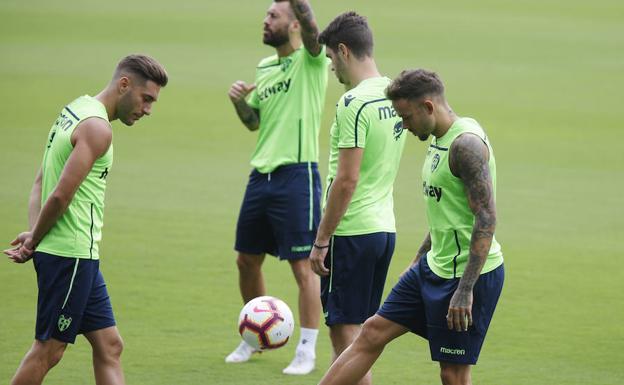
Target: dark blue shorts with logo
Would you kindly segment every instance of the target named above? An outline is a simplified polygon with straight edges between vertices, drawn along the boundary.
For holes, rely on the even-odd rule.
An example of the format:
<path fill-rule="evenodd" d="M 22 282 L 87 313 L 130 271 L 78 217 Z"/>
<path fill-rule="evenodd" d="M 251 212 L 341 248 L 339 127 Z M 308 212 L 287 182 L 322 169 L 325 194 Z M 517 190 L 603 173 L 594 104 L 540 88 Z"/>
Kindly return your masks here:
<path fill-rule="evenodd" d="M 379 309 L 389 265 L 395 248 L 396 234 L 387 232 L 380 232 L 371 234 L 347 236 L 333 236 L 330 243 L 328 254 L 325 260 L 325 265 L 330 271 L 330 275 L 321 278 L 321 297 L 326 325 L 330 326 L 338 324 L 361 324 Z"/>
<path fill-rule="evenodd" d="M 35 252 L 33 258 L 34 266 L 36 271 L 39 291 L 38 296 L 36 330 L 35 339 L 42 341 L 52 338 L 67 343 L 74 343 L 77 335 L 114 326 L 115 322 L 109 297 L 103 277 L 99 269 L 99 260 L 94 260 L 62 257 L 42 252 Z"/>
<path fill-rule="evenodd" d="M 504 276 L 504 265 L 480 276 L 474 286 L 472 311 L 473 325 L 463 332 L 458 332 L 448 329 L 446 318 L 450 301 L 459 283 L 460 278 L 446 279 L 438 276 L 428 267 L 427 256 L 422 256 L 418 263 L 403 275 L 377 313 L 382 317 L 406 327 L 429 341 L 431 356 L 433 361 L 472 365 L 476 364 L 481 348 L 503 286 Z"/>
<path fill-rule="evenodd" d="M 253 254 L 262 254 L 267 253 L 288 260 L 308 258 L 320 219 L 321 182 L 316 163 L 299 163 L 282 166 L 267 174 L 261 173 L 254 169 L 251 173 L 239 214 L 236 232 L 235 250 L 242 253 Z"/>

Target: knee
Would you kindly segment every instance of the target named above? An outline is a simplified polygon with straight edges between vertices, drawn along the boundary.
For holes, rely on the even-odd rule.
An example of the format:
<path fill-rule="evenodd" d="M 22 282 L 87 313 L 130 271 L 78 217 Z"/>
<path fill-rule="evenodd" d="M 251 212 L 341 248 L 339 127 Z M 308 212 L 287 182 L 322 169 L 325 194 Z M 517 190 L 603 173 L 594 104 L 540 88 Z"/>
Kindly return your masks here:
<path fill-rule="evenodd" d="M 107 340 L 97 348 L 94 350 L 94 354 L 100 359 L 108 361 L 118 361 L 120 358 L 123 351 L 124 345 L 122 338 L 118 335 L 105 339 Z"/>
<path fill-rule="evenodd" d="M 62 345 L 62 347 L 59 347 L 52 350 L 47 354 L 47 364 L 49 368 L 51 368 L 57 365 L 61 360 L 64 354 L 65 349 L 66 345 Z"/>
<path fill-rule="evenodd" d="M 447 385 L 466 385 L 470 384 L 470 377 L 469 372 L 467 367 L 463 365 L 446 365 L 441 368 L 440 375 L 442 384 Z"/>
<path fill-rule="evenodd" d="M 292 268 L 294 276 L 299 288 L 314 287 L 311 285 L 320 284 L 320 278 L 315 274 L 311 268 L 309 260 L 299 260 L 295 263 L 293 263 Z"/>
<path fill-rule="evenodd" d="M 61 360 L 63 356 L 65 350 L 66 344 L 55 343 L 50 340 L 45 342 L 36 342 L 32 349 L 32 354 L 41 364 L 43 366 L 50 369 L 58 364 Z"/>
<path fill-rule="evenodd" d="M 385 346 L 386 342 L 383 336 L 383 331 L 377 323 L 374 316 L 365 321 L 359 334 L 356 340 L 357 343 L 361 345 L 366 347 L 371 350 L 382 350 Z"/>
<path fill-rule="evenodd" d="M 261 258 L 256 258 L 258 257 L 243 254 L 239 254 L 236 261 L 238 269 L 241 271 L 247 271 L 260 270 L 262 262 Z"/>

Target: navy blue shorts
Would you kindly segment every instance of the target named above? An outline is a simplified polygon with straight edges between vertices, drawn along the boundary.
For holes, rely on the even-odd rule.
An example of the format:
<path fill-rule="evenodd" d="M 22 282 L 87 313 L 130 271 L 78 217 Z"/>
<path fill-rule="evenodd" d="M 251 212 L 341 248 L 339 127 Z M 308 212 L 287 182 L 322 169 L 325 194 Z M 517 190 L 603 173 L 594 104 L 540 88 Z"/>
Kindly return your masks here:
<path fill-rule="evenodd" d="M 268 174 L 261 173 L 254 169 L 249 176 L 249 180 L 241 207 L 237 225 L 235 250 L 242 253 L 253 254 L 261 254 L 268 253 L 283 259 L 291 260 L 307 258 L 316 235 L 320 217 L 321 182 L 316 163 L 300 163 L 280 167 Z"/>
<path fill-rule="evenodd" d="M 450 300 L 458 285 L 460 278 L 450 279 L 441 278 L 431 271 L 428 265 L 426 256 L 422 256 L 415 266 L 405 273 L 393 289 L 377 314 L 389 320 L 406 327 L 429 341 L 432 360 L 459 364 L 476 364 L 487 331 L 503 286 L 504 276 L 504 269 L 503 265 L 479 277 L 473 289 L 473 325 L 463 332 L 458 332 L 448 329 L 446 317 Z"/>
<path fill-rule="evenodd" d="M 330 275 L 326 277 L 321 277 L 321 297 L 326 325 L 347 324 L 360 324 L 375 313 L 379 308 L 389 265 L 394 250 L 396 237 L 395 233 L 380 232 L 371 234 L 351 236 L 334 236 L 331 241 L 328 256 L 325 260 L 325 265 L 330 271 Z"/>
<path fill-rule="evenodd" d="M 38 296 L 36 330 L 35 339 L 43 341 L 53 338 L 63 342 L 74 343 L 77 335 L 113 326 L 115 322 L 110 301 L 102 274 L 99 270 L 99 260 L 93 260 L 61 257 L 41 252 L 35 252 L 33 259 L 37 277 L 39 291 Z"/>

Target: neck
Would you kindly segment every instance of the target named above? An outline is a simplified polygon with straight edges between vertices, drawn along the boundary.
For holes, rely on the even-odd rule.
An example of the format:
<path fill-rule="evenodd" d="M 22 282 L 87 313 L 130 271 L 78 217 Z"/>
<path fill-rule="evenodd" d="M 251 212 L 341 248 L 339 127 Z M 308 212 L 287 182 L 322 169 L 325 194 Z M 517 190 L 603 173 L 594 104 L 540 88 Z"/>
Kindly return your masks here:
<path fill-rule="evenodd" d="M 102 103 L 105 107 L 108 115 L 109 123 L 117 119 L 116 112 L 116 102 L 115 91 L 112 87 L 112 85 L 109 85 L 94 97 L 96 99 Z"/>
<path fill-rule="evenodd" d="M 442 111 L 440 111 L 439 116 L 436 120 L 437 120 L 436 127 L 432 133 L 432 135 L 439 139 L 440 138 L 445 135 L 453 124 L 458 118 L 456 114 L 452 110 L 449 105 L 445 103 L 442 107 Z"/>
<path fill-rule="evenodd" d="M 380 77 L 381 75 L 378 70 L 375 62 L 372 57 L 366 57 L 362 60 L 355 59 L 350 71 L 350 81 L 349 85 L 344 85 L 350 87 L 348 88 L 353 88 L 360 84 L 364 80 L 376 77 Z"/>
<path fill-rule="evenodd" d="M 275 48 L 277 53 L 278 57 L 285 57 L 293 53 L 297 49 L 301 46 L 302 42 L 300 36 L 295 34 L 291 34 L 288 42 L 282 45 Z"/>

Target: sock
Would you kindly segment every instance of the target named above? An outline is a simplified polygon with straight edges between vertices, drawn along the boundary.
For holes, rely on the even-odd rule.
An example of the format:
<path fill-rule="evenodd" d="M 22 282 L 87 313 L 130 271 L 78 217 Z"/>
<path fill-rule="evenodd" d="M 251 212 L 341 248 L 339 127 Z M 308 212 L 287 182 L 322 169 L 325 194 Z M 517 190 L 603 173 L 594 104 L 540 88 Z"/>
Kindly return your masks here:
<path fill-rule="evenodd" d="M 300 340 L 296 350 L 303 350 L 312 354 L 315 355 L 315 347 L 317 338 L 319 331 L 318 329 L 313 329 L 305 328 L 301 327 L 300 332 Z"/>

